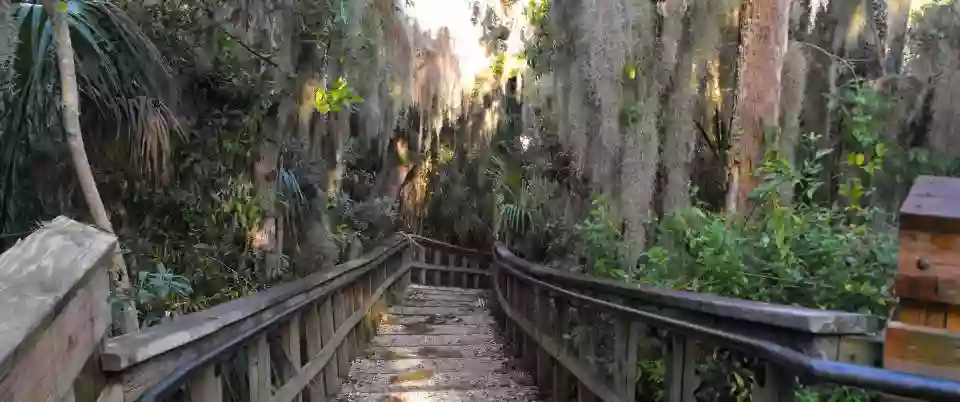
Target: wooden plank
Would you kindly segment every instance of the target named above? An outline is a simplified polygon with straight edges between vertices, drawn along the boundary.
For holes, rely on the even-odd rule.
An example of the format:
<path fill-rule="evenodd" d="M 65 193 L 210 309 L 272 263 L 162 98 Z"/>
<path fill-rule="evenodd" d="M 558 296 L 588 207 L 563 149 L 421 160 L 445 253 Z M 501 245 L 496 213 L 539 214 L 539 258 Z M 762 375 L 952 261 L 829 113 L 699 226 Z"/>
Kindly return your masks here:
<path fill-rule="evenodd" d="M 112 246 L 103 248 L 105 257 L 96 263 L 100 268 L 94 268 L 76 284 L 72 296 L 68 294 L 59 302 L 47 308 L 60 308 L 56 312 L 48 311 L 43 314 L 45 323 L 37 323 L 25 337 L 19 345 L 2 345 L 10 352 L 3 366 L 3 372 L 0 376 L 0 393 L 4 401 L 29 402 L 58 401 L 73 390 L 74 381 L 100 344 L 109 326 L 110 318 L 107 296 L 110 292 L 106 266 L 114 250 Z M 11 322 L 11 331 L 19 333 L 23 322 L 32 318 L 25 315 L 19 322 Z M 28 310 L 33 314 L 42 312 L 42 310 Z M 41 289 L 35 289 L 39 296 L 43 294 Z"/>
<path fill-rule="evenodd" d="M 247 371 L 250 402 L 269 402 L 271 399 L 271 366 L 269 345 L 267 338 L 267 334 L 261 334 L 246 347 L 246 353 L 248 365 Z"/>
<path fill-rule="evenodd" d="M 76 398 L 75 389 L 71 388 L 61 397 L 60 402 L 76 402 Z"/>
<path fill-rule="evenodd" d="M 570 374 L 562 364 L 554 364 L 553 369 L 552 391 L 551 392 L 552 400 L 557 401 L 570 401 L 571 397 L 570 389 L 573 384 Z"/>
<path fill-rule="evenodd" d="M 763 384 L 755 384 L 751 394 L 753 402 L 794 402 L 794 379 L 795 378 L 770 362 L 762 363 L 764 372 L 762 378 Z"/>
<path fill-rule="evenodd" d="M 74 378 L 78 375 L 106 329 L 104 319 L 109 320 L 109 315 L 101 318 L 95 316 L 104 314 L 108 290 L 99 286 L 99 281 L 106 278 L 105 270 L 116 249 L 116 240 L 114 236 L 64 217 L 57 217 L 0 256 L 0 357 L 0 394 L 14 401 L 27 400 L 31 401 L 58 400 L 70 390 Z M 67 309 L 79 317 L 64 317 Z M 52 355 L 53 350 L 64 355 Z M 94 296 L 90 292 L 102 292 Z"/>
<path fill-rule="evenodd" d="M 308 362 L 304 367 L 300 375 L 288 382 L 275 393 L 272 402 L 288 402 L 303 389 L 310 379 L 316 377 L 328 362 L 332 362 L 337 352 L 337 347 L 344 342 L 349 334 L 363 319 L 366 311 L 370 310 L 386 291 L 392 283 L 396 281 L 405 272 L 402 270 L 394 274 L 373 293 L 373 297 L 355 313 L 338 326 L 330 341 L 326 343 L 320 354 Z"/>
<path fill-rule="evenodd" d="M 415 268 L 424 268 L 430 271 L 437 272 L 456 272 L 487 276 L 491 274 L 486 271 L 481 270 L 474 268 L 450 267 L 440 265 L 426 264 L 415 263 L 411 265 Z M 442 286 L 435 284 L 426 284 L 433 286 Z"/>
<path fill-rule="evenodd" d="M 923 325 L 926 319 L 926 314 L 924 304 L 908 300 L 902 300 L 899 306 L 896 307 L 897 316 L 896 320 L 905 323 L 915 325 Z"/>
<path fill-rule="evenodd" d="M 305 331 L 306 351 L 308 360 L 314 359 L 321 353 L 324 342 L 322 335 L 322 309 L 318 311 L 318 304 L 310 304 L 303 312 Z M 317 376 L 311 380 L 308 392 L 310 402 L 319 401 L 324 401 L 328 395 L 323 378 Z M 324 304 L 329 304 L 329 298 L 322 302 Z M 292 379 L 287 379 L 288 384 Z"/>
<path fill-rule="evenodd" d="M 960 306 L 949 306 L 948 309 L 946 319 L 946 329 L 947 329 L 953 332 L 960 332 Z"/>
<path fill-rule="evenodd" d="M 696 361 L 699 347 L 695 341 L 680 334 L 672 334 L 667 359 L 666 397 L 668 402 L 696 402 L 694 392 L 699 385 L 699 379 L 696 374 Z"/>
<path fill-rule="evenodd" d="M 884 345 L 884 368 L 960 381 L 960 334 L 950 332 L 944 329 L 938 329 L 901 323 L 894 321 L 889 323 L 886 332 L 886 341 Z"/>
<path fill-rule="evenodd" d="M 345 297 L 342 292 L 337 292 L 334 296 L 333 300 L 334 320 L 334 326 L 338 332 L 344 327 L 345 321 L 349 316 L 347 313 L 348 308 L 345 304 Z M 330 354 L 337 356 L 337 371 L 340 377 L 346 378 L 346 375 L 349 371 L 349 350 L 346 346 L 346 342 L 339 342 L 336 346 L 337 349 Z M 349 328 L 345 337 L 353 330 Z"/>
<path fill-rule="evenodd" d="M 289 321 L 281 326 L 281 343 L 289 366 L 285 366 L 283 377 L 284 382 L 288 381 L 300 373 L 301 365 L 301 341 L 300 337 L 301 331 L 301 314 L 298 313 L 293 315 Z M 306 308 L 309 310 L 316 311 L 315 305 L 311 305 Z M 300 402 L 302 399 L 299 395 L 293 401 Z"/>
<path fill-rule="evenodd" d="M 222 381 L 219 374 L 219 369 L 216 364 L 212 364 L 202 370 L 198 376 L 190 380 L 188 387 L 189 396 L 191 402 L 217 402 L 223 400 L 222 385 Z"/>
<path fill-rule="evenodd" d="M 321 303 L 319 312 L 321 325 L 320 325 L 323 344 L 327 344 L 333 342 L 334 334 L 337 329 L 334 324 L 334 312 L 333 301 L 329 299 Z M 327 392 L 327 395 L 335 395 L 340 385 L 337 363 L 339 361 L 335 353 L 330 360 L 334 363 L 327 363 L 322 369 Z M 318 355 L 311 355 L 315 358 Z"/>
<path fill-rule="evenodd" d="M 548 390 L 552 389 L 553 371 L 553 358 L 544 350 L 534 343 L 533 345 L 536 349 L 536 371 L 537 385 L 542 389 Z M 535 307 L 537 320 L 537 324 L 540 330 L 547 332 L 552 325 L 551 319 L 553 312 L 547 292 L 542 290 L 538 290 L 535 295 Z"/>
<path fill-rule="evenodd" d="M 624 400 L 633 402 L 636 398 L 637 385 L 636 384 L 639 379 L 639 371 L 638 362 L 640 345 L 644 338 L 645 326 L 638 322 L 632 321 L 629 325 L 628 333 L 627 337 L 629 340 L 627 344 L 625 364 L 623 368 L 623 380 L 625 383 Z"/>

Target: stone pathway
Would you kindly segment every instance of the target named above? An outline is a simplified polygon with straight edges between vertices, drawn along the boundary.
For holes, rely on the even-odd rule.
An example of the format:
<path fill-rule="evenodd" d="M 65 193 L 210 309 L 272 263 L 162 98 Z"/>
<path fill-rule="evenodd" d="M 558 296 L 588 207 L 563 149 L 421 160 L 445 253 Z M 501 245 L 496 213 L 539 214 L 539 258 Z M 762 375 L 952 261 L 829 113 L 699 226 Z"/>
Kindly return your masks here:
<path fill-rule="evenodd" d="M 449 401 L 538 401 L 538 394 L 529 375 L 514 366 L 514 361 L 506 356 L 503 345 L 498 338 L 483 290 L 411 285 L 402 304 L 390 307 L 387 322 L 381 325 L 378 336 L 370 343 L 363 358 L 356 360 L 352 365 L 349 378 L 342 388 L 338 401 L 386 401 L 390 402 Z"/>

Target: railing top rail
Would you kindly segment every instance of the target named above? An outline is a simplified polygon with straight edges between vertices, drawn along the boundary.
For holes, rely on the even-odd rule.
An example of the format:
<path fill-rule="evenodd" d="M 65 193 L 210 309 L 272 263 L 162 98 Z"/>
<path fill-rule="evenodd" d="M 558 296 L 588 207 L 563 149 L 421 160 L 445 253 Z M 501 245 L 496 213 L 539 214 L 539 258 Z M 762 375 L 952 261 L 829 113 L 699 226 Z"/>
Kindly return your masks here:
<path fill-rule="evenodd" d="M 871 334 L 879 329 L 877 318 L 866 314 L 824 310 L 773 304 L 700 293 L 665 289 L 647 285 L 626 283 L 610 280 L 598 279 L 579 274 L 550 269 L 520 258 L 502 245 L 496 245 L 495 250 L 495 258 L 509 263 L 534 277 L 582 289 L 587 289 L 598 293 L 621 297 L 665 307 L 669 307 L 731 319 L 751 322 L 810 334 Z"/>
<path fill-rule="evenodd" d="M 392 240 L 359 258 L 336 266 L 333 270 L 326 272 L 318 272 L 297 280 L 285 283 L 243 298 L 224 303 L 202 311 L 178 317 L 171 322 L 149 328 L 137 333 L 125 335 L 107 340 L 101 358 L 102 368 L 107 371 L 122 371 L 127 368 L 201 339 L 231 325 L 242 321 L 264 310 L 305 292 L 375 265 L 407 244 L 407 239 L 398 235 Z M 253 337 L 258 332 L 248 333 L 246 337 Z M 285 318 L 283 313 L 277 320 Z"/>
<path fill-rule="evenodd" d="M 954 401 L 960 399 L 960 382 L 938 379 L 871 367 L 812 358 L 804 354 L 769 341 L 761 340 L 646 311 L 639 310 L 578 293 L 536 278 L 523 272 L 512 263 L 499 266 L 519 279 L 573 300 L 578 300 L 615 313 L 635 318 L 657 327 L 677 332 L 696 340 L 704 340 L 762 358 L 775 364 L 806 381 L 834 383 L 861 387 L 908 397 L 924 398 L 935 401 Z"/>
<path fill-rule="evenodd" d="M 463 247 L 418 235 L 403 233 L 400 235 L 410 238 L 415 243 L 421 243 L 439 247 L 464 254 L 469 255 L 489 255 L 491 253 Z"/>

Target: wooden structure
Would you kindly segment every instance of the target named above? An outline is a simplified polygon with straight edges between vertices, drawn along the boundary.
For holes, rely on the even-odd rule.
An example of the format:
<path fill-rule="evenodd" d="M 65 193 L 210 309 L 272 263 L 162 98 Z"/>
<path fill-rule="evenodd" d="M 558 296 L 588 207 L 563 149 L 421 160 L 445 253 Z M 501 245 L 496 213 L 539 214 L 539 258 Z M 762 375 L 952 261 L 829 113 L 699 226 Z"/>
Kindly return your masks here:
<path fill-rule="evenodd" d="M 901 209 L 900 224 L 900 253 L 898 270 L 895 280 L 895 292 L 900 300 L 895 319 L 888 325 L 884 350 L 884 366 L 891 369 L 945 378 L 960 381 L 960 179 L 922 176 L 915 183 Z"/>
<path fill-rule="evenodd" d="M 92 388 L 96 382 L 95 355 L 110 323 L 110 314 L 107 297 L 109 293 L 108 272 L 111 257 L 116 249 L 116 237 L 60 216 L 0 256 L 0 401 L 60 402 L 97 396 Z"/>
<path fill-rule="evenodd" d="M 401 233 L 363 256 L 318 273 L 132 334 L 106 339 L 106 259 L 116 248 L 114 237 L 60 217 L 0 257 L 0 326 L 0 358 L 0 402 L 267 401 L 394 400 L 411 395 L 417 398 L 441 397 L 452 400 L 645 401 L 660 391 L 667 402 L 688 402 L 713 388 L 750 394 L 753 401 L 792 401 L 796 383 L 853 385 L 889 394 L 935 401 L 960 401 L 960 382 L 879 369 L 876 320 L 861 314 L 805 309 L 600 280 L 545 268 L 519 258 L 503 247 L 484 253 Z M 492 349 L 514 351 L 515 362 L 506 362 L 501 355 L 486 355 L 489 364 L 470 367 L 435 350 L 459 349 L 461 358 L 486 341 Z M 697 369 L 705 364 L 728 364 L 744 373 L 739 384 Z M 509 394 L 493 388 L 498 384 L 513 384 L 496 376 L 525 370 L 523 392 Z M 436 370 L 419 371 L 414 385 L 394 370 L 419 366 L 427 362 Z M 479 384 L 474 391 L 456 392 L 439 388 L 453 384 Z M 488 308 L 494 313 L 500 337 L 491 337 L 492 322 L 482 316 Z M 640 374 L 663 370 L 662 384 Z M 435 319 L 451 319 L 457 325 L 437 324 Z M 401 355 L 414 344 L 424 348 Z"/>

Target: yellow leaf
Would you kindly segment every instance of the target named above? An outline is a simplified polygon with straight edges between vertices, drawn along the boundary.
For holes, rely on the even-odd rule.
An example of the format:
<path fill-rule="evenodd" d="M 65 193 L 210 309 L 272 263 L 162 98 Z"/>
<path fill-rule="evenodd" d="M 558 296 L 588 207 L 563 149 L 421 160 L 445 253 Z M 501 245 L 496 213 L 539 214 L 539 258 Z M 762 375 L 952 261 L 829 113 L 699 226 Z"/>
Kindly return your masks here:
<path fill-rule="evenodd" d="M 860 153 L 857 153 L 855 157 L 856 157 L 856 162 L 855 162 L 857 166 L 861 166 L 864 164 L 865 158 L 864 154 Z"/>

